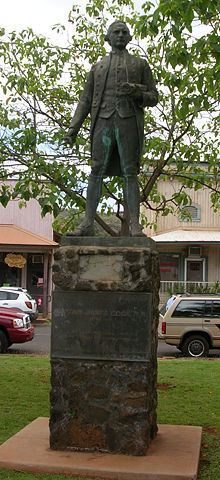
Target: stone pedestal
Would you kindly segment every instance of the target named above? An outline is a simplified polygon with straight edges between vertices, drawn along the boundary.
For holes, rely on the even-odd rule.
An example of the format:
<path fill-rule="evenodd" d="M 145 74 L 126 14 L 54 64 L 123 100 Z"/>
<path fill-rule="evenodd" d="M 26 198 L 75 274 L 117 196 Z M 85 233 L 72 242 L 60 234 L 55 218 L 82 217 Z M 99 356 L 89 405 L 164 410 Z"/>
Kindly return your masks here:
<path fill-rule="evenodd" d="M 53 302 L 51 356 L 52 376 L 50 431 L 50 445 L 52 449 L 59 450 L 94 451 L 135 455 L 144 455 L 157 432 L 156 416 L 157 334 L 159 291 L 159 264 L 153 241 L 146 238 L 89 238 L 65 237 L 61 248 L 55 254 L 53 281 L 56 285 Z"/>

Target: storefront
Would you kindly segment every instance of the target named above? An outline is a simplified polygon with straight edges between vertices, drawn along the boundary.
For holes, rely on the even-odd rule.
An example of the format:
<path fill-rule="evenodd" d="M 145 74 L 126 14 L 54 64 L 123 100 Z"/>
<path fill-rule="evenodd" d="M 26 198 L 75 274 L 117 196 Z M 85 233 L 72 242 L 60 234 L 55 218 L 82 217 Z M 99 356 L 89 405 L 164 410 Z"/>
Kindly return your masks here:
<path fill-rule="evenodd" d="M 50 313 L 51 309 L 52 275 L 52 267 L 53 251 L 58 247 L 58 243 L 16 226 L 17 225 L 0 225 L 0 286 L 6 285 L 13 286 L 20 286 L 27 289 L 32 296 L 37 300 L 39 312 L 46 316 Z"/>
<path fill-rule="evenodd" d="M 180 291 L 196 291 L 196 289 L 213 289 L 220 281 L 220 231 L 204 231 L 180 230 L 173 231 L 151 237 L 156 243 L 159 254 L 160 261 L 161 289 L 161 293 Z"/>

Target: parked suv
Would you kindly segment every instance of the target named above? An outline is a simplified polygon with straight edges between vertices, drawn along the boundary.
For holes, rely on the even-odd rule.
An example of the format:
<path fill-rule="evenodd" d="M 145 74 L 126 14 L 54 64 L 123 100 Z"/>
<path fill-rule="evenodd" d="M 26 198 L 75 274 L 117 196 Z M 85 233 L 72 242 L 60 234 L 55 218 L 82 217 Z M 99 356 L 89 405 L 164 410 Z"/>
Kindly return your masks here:
<path fill-rule="evenodd" d="M 31 320 L 32 321 L 36 319 L 38 315 L 37 306 L 36 300 L 33 299 L 27 291 L 27 290 L 20 287 L 0 287 L 0 307 L 12 308 L 16 308 L 21 310 L 29 315 Z"/>
<path fill-rule="evenodd" d="M 23 343 L 32 340 L 34 336 L 34 326 L 31 324 L 29 315 L 26 314 L 17 309 L 8 308 L 0 307 L 0 354 L 6 351 L 8 347 L 14 343 Z"/>
<path fill-rule="evenodd" d="M 187 356 L 198 357 L 207 356 L 210 348 L 220 348 L 220 295 L 214 294 L 192 294 L 194 295 L 187 294 L 183 295 L 177 295 L 164 315 L 162 315 L 163 311 L 160 312 L 159 328 L 158 333 L 158 338 L 165 340 L 166 344 L 174 345 L 179 349 Z"/>

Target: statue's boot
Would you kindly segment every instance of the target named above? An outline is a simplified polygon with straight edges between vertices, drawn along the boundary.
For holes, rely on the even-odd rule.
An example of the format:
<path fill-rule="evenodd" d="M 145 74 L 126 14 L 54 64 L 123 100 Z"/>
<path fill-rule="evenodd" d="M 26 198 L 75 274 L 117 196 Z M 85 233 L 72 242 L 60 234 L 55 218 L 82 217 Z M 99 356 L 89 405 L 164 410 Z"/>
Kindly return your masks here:
<path fill-rule="evenodd" d="M 142 230 L 143 230 L 143 228 L 140 224 L 138 221 L 138 223 L 134 222 L 132 223 L 131 224 L 130 228 L 131 236 L 134 237 L 146 237 L 146 233 L 145 235 Z"/>
<path fill-rule="evenodd" d="M 87 191 L 87 197 L 85 214 L 85 218 L 78 227 L 74 230 L 73 235 L 76 236 L 94 236 L 94 220 L 96 212 L 97 207 L 101 196 L 102 186 L 102 178 L 90 175 Z"/>
<path fill-rule="evenodd" d="M 139 190 L 138 181 L 136 176 L 127 176 L 126 179 L 126 195 L 127 201 L 130 217 L 130 233 L 132 237 L 142 237 L 142 236 L 146 237 L 146 235 L 142 232 L 143 228 L 139 222 L 140 208 L 140 195 Z"/>

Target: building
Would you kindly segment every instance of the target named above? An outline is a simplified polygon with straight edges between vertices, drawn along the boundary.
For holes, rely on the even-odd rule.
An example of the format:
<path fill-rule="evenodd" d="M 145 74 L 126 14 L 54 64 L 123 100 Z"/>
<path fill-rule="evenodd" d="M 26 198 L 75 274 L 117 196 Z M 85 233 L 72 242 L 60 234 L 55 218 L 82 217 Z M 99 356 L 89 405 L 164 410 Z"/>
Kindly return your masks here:
<path fill-rule="evenodd" d="M 157 223 L 157 230 L 155 235 L 150 228 L 146 229 L 145 233 L 153 238 L 156 242 L 160 257 L 161 285 L 161 293 L 180 291 L 196 291 L 213 288 L 220 287 L 220 217 L 219 213 L 214 212 L 210 202 L 210 192 L 206 187 L 196 191 L 185 189 L 190 195 L 193 201 L 190 205 L 183 207 L 180 214 L 170 214 L 167 216 L 159 216 Z M 170 181 L 159 181 L 157 189 L 169 199 L 172 193 L 178 190 L 178 182 L 174 180 Z M 154 219 L 155 212 L 149 210 L 145 212 L 150 222 Z M 191 214 L 191 220 L 183 214 L 187 211 Z"/>
<path fill-rule="evenodd" d="M 210 193 L 207 187 L 196 191 L 185 189 L 190 195 L 193 202 L 183 208 L 180 214 L 172 214 L 158 217 L 156 235 L 149 227 L 144 230 L 147 235 L 155 240 L 160 258 L 161 286 L 161 294 L 169 294 L 174 292 L 197 291 L 207 289 L 220 288 L 220 215 L 213 210 L 210 201 Z M 52 227 L 53 217 L 49 214 L 42 218 L 39 204 L 36 199 L 32 199 L 20 210 L 18 200 L 11 200 L 5 208 L 0 205 L 0 285 L 8 284 L 25 287 L 37 299 L 40 311 L 46 315 L 51 312 L 52 272 L 52 264 L 53 252 L 58 246 Z M 174 180 L 167 181 L 159 180 L 157 189 L 168 198 L 178 189 L 179 183 Z M 144 211 L 150 223 L 155 219 L 155 212 L 151 210 Z M 183 213 L 190 212 L 191 220 Z"/>
<path fill-rule="evenodd" d="M 54 235 L 52 225 L 52 216 L 48 213 L 43 219 L 41 216 L 41 210 L 38 202 L 34 199 L 29 200 L 23 208 L 19 209 L 19 201 L 17 200 L 10 200 L 6 208 L 0 205 L 0 285 L 20 286 L 27 289 L 33 297 L 37 300 L 39 312 L 46 316 L 50 313 L 51 309 L 52 275 L 52 261 L 54 249 L 58 247 L 58 243 L 54 241 Z"/>

